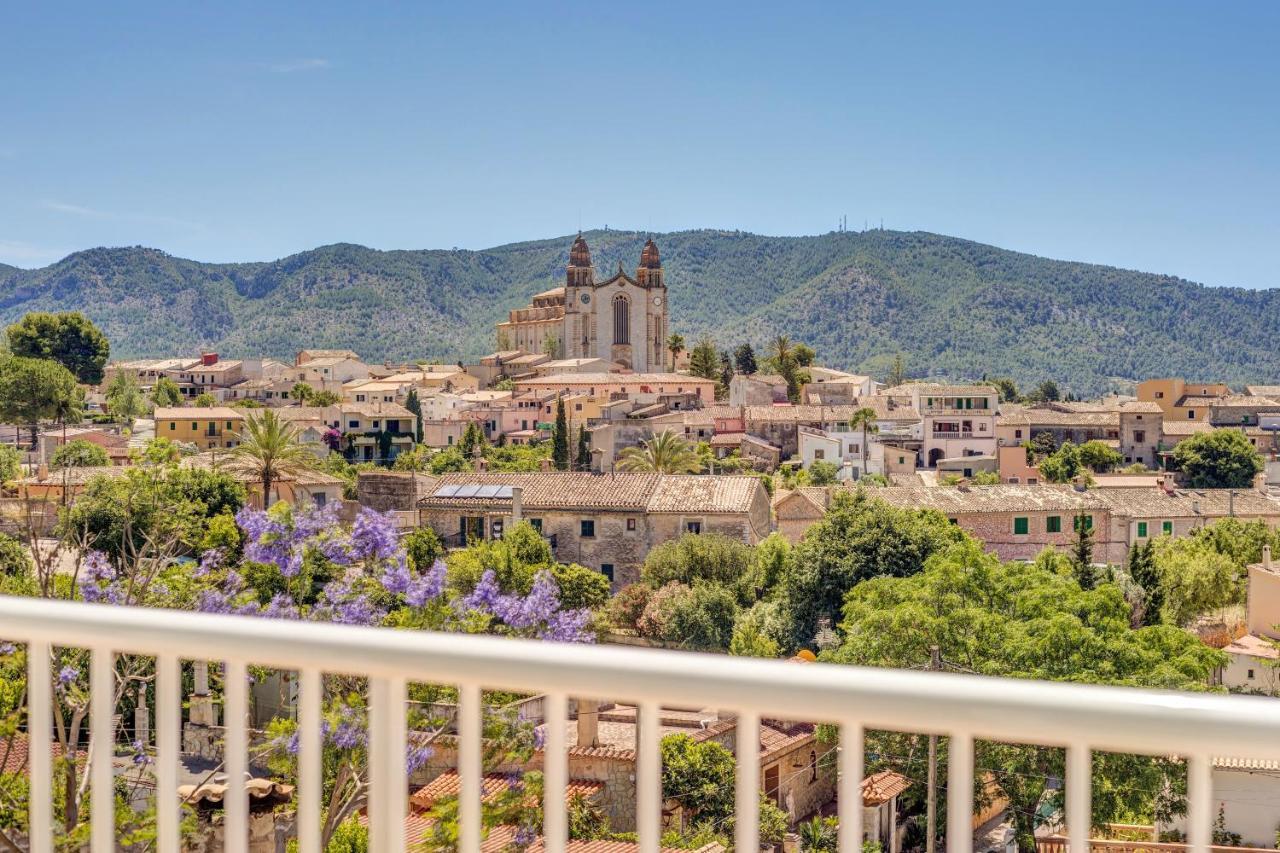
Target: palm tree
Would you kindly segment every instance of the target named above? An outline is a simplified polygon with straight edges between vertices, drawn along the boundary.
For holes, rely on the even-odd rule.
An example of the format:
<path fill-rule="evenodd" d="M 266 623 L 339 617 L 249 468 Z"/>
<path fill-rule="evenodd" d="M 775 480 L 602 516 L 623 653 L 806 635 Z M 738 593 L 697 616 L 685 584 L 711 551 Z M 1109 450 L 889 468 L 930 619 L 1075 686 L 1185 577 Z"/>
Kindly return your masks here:
<path fill-rule="evenodd" d="M 867 439 L 868 433 L 877 433 L 876 416 L 874 409 L 867 407 L 861 407 L 852 414 L 849 421 L 849 427 L 852 431 L 861 428 L 862 435 L 861 450 L 862 462 L 861 473 L 866 475 L 867 455 Z"/>
<path fill-rule="evenodd" d="M 777 372 L 784 373 L 786 369 L 786 365 L 794 360 L 793 346 L 789 338 L 784 335 L 779 335 L 769 344 L 770 357 Z"/>
<path fill-rule="evenodd" d="M 306 443 L 300 442 L 298 429 L 291 423 L 278 417 L 271 409 L 264 409 L 261 414 L 249 416 L 239 443 L 221 462 L 230 471 L 254 475 L 261 483 L 264 509 L 270 504 L 271 485 L 282 478 L 316 466 L 319 460 Z"/>
<path fill-rule="evenodd" d="M 667 340 L 667 349 L 671 352 L 672 358 L 672 370 L 676 370 L 676 364 L 679 353 L 684 351 L 686 347 L 684 337 L 677 333 L 672 333 Z"/>
<path fill-rule="evenodd" d="M 684 439 L 669 431 L 664 431 L 655 435 L 641 446 L 625 448 L 619 455 L 619 466 L 623 471 L 644 472 L 654 472 L 674 474 L 695 473 L 700 470 L 701 466 L 694 451 Z"/>

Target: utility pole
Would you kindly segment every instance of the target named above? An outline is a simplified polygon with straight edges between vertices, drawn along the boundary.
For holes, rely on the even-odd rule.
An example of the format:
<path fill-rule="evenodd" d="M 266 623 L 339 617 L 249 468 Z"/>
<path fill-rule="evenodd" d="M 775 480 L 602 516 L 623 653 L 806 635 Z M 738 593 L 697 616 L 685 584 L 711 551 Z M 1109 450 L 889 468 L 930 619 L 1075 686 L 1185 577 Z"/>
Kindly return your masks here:
<path fill-rule="evenodd" d="M 926 853 L 935 853 L 936 833 L 937 754 L 938 738 L 936 734 L 929 734 L 928 746 L 927 808 Z M 942 662 L 939 646 L 934 645 L 930 647 L 930 662 L 928 667 L 929 671 L 938 671 L 942 669 Z"/>

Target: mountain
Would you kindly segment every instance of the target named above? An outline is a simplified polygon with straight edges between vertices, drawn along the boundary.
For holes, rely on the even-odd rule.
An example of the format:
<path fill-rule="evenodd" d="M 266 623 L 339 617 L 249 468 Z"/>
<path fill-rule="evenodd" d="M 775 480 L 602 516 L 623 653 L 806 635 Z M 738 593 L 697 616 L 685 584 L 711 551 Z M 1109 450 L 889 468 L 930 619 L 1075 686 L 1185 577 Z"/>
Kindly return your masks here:
<path fill-rule="evenodd" d="M 746 340 L 759 348 L 778 332 L 814 346 L 823 364 L 884 375 L 897 352 L 903 354 L 909 376 L 961 379 L 1008 375 L 1025 387 L 1049 377 L 1078 394 L 1096 394 L 1150 376 L 1176 375 L 1233 382 L 1276 382 L 1280 374 L 1280 290 L 1210 288 L 1177 278 L 1031 256 L 946 236 L 920 232 L 873 231 L 802 237 L 772 237 L 726 231 L 702 230 L 656 235 L 667 273 L 673 327 L 691 342 L 704 332 L 730 348 Z M 207 347 L 229 356 L 290 356 L 303 347 L 350 348 L 373 360 L 450 359 L 476 357 L 494 348 L 494 324 L 535 293 L 561 282 L 571 236 L 481 250 L 379 251 L 347 243 L 327 246 L 268 263 L 207 264 L 140 247 L 87 250 L 35 271 L 0 266 L 0 320 L 9 323 L 31 310 L 81 310 L 101 326 L 112 341 L 113 357 L 188 354 Z M 587 232 L 599 277 L 611 275 L 619 263 L 633 272 L 646 235 L 638 232 Z"/>

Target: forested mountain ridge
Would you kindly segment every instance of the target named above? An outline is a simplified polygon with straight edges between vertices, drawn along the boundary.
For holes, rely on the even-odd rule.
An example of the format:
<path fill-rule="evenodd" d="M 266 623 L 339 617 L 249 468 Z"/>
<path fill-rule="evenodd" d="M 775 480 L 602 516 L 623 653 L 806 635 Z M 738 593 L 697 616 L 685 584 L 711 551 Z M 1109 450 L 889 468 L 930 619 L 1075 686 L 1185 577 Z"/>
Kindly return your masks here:
<path fill-rule="evenodd" d="M 673 327 L 691 342 L 704 331 L 729 348 L 746 340 L 759 347 L 779 331 L 815 347 L 822 363 L 884 375 L 895 354 L 903 353 L 909 375 L 959 379 L 1009 375 L 1024 386 L 1049 377 L 1079 394 L 1093 394 L 1149 376 L 1173 375 L 1241 382 L 1275 382 L 1280 376 L 1280 291 L 1210 288 L 1172 277 L 1031 256 L 959 239 L 920 232 L 873 231 L 801 237 L 770 237 L 730 231 L 702 230 L 655 235 L 667 273 Z M 113 357 L 186 354 L 209 347 L 229 356 L 289 356 L 303 347 L 352 348 L 371 360 L 466 359 L 494 349 L 494 323 L 538 292 L 561 282 L 571 236 L 480 250 L 379 251 L 349 244 L 329 245 L 272 262 L 206 264 L 139 247 L 84 250 L 42 269 L 26 270 L 0 265 L 0 320 L 8 324 L 30 310 L 82 310 L 112 339 Z M 646 233 L 587 232 L 599 279 L 609 277 L 620 264 L 633 273 Z"/>

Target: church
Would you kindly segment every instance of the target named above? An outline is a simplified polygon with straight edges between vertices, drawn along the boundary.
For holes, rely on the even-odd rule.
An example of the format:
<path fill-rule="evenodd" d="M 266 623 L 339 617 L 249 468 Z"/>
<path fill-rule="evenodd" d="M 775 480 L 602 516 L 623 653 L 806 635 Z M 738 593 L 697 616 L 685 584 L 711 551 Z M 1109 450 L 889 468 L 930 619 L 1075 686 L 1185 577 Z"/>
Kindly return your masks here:
<path fill-rule="evenodd" d="M 617 272 L 605 281 L 597 282 L 588 245 L 580 233 L 571 247 L 565 285 L 535 295 L 530 306 L 511 311 L 508 320 L 497 325 L 500 347 L 553 354 L 557 358 L 600 358 L 634 372 L 660 372 L 664 369 L 668 323 L 667 295 L 658 247 L 650 238 L 644 245 L 634 279 L 619 266 Z"/>

